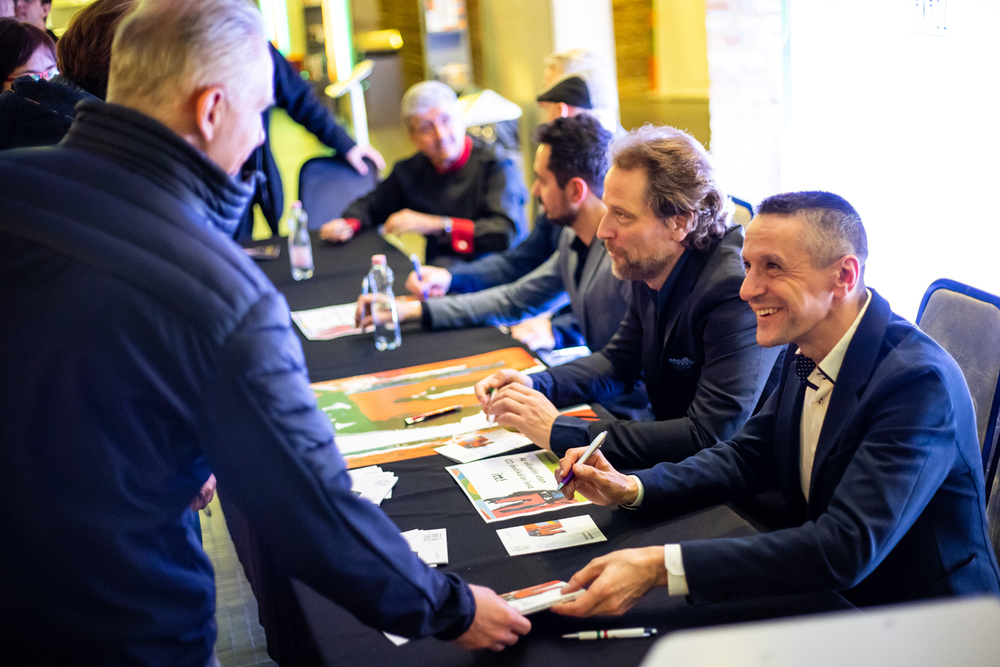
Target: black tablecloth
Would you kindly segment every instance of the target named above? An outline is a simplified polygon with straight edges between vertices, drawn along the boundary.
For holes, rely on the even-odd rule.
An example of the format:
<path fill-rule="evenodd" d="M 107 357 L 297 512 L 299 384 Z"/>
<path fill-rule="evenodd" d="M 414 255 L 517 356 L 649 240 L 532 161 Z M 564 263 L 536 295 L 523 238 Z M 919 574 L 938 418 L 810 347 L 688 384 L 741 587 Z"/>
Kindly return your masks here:
<path fill-rule="evenodd" d="M 653 640 L 641 639 L 578 642 L 559 639 L 561 634 L 580 630 L 646 626 L 659 628 L 661 634 L 674 629 L 828 610 L 848 606 L 838 595 L 799 596 L 695 607 L 661 589 L 649 593 L 636 608 L 620 619 L 566 619 L 545 611 L 532 616 L 533 631 L 513 648 L 497 655 L 465 652 L 452 644 L 426 638 L 397 648 L 379 632 L 361 624 L 348 613 L 303 584 L 284 577 L 235 506 L 226 504 L 227 521 L 239 554 L 258 599 L 270 654 L 282 666 L 301 664 L 350 665 L 456 665 L 489 664 L 551 666 L 567 659 L 574 665 L 633 665 L 639 662 Z M 501 593 L 556 579 L 566 580 L 592 558 L 613 550 L 701 538 L 751 535 L 757 530 L 732 508 L 721 506 L 678 517 L 647 518 L 633 513 L 594 506 L 575 507 L 537 516 L 541 521 L 590 513 L 609 542 L 535 555 L 508 557 L 495 530 L 530 522 L 533 517 L 486 524 L 444 468 L 452 461 L 436 456 L 382 465 L 400 477 L 391 497 L 381 507 L 401 530 L 448 528 L 449 569 L 472 583 L 488 586 Z M 377 352 L 370 334 L 329 341 L 302 341 L 313 382 L 457 358 L 518 344 L 492 327 L 424 333 L 416 323 L 403 326 L 401 347 L 393 351 Z M 364 233 L 345 246 L 333 247 L 314 240 L 315 277 L 298 283 L 291 278 L 286 248 L 278 259 L 260 265 L 296 311 L 355 300 L 374 253 L 386 253 L 399 293 L 410 270 L 409 260 L 374 233 Z"/>

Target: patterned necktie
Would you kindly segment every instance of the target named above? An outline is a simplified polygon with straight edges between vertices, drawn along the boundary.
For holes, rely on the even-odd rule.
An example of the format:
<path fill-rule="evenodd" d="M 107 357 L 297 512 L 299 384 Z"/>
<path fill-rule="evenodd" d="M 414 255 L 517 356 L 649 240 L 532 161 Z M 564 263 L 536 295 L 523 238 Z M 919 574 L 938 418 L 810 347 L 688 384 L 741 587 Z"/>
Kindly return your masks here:
<path fill-rule="evenodd" d="M 807 386 L 815 390 L 819 388 L 807 379 L 816 367 L 816 362 L 812 359 L 802 354 L 795 354 L 795 371 L 798 378 Z"/>

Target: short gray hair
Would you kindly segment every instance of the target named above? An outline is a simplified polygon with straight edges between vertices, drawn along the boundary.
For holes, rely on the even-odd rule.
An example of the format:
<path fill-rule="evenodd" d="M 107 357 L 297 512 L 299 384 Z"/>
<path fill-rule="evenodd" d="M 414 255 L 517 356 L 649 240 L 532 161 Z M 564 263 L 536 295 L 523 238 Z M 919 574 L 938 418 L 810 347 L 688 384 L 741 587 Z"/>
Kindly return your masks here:
<path fill-rule="evenodd" d="M 260 49 L 265 48 L 265 27 L 259 10 L 248 0 L 140 0 L 135 10 L 121 22 L 113 42 L 108 94 L 113 100 L 142 100 L 151 104 L 164 104 L 202 88 L 218 85 L 223 89 L 240 104 L 252 88 L 241 83 L 258 62 Z"/>
<path fill-rule="evenodd" d="M 404 125 L 409 126 L 409 120 L 412 116 L 425 113 L 434 108 L 445 108 L 450 109 L 457 106 L 458 102 L 457 96 L 453 90 L 444 83 L 434 80 L 429 80 L 418 83 L 410 87 L 403 96 L 401 104 L 401 114 Z"/>
<path fill-rule="evenodd" d="M 848 255 L 855 255 L 863 267 L 867 263 L 868 247 L 866 231 L 857 210 L 843 197 L 826 191 L 802 191 L 777 194 L 764 199 L 758 206 L 757 215 L 769 214 L 787 216 L 801 216 L 807 223 L 799 241 L 809 253 L 811 265 L 815 268 L 825 268 L 841 257 Z"/>

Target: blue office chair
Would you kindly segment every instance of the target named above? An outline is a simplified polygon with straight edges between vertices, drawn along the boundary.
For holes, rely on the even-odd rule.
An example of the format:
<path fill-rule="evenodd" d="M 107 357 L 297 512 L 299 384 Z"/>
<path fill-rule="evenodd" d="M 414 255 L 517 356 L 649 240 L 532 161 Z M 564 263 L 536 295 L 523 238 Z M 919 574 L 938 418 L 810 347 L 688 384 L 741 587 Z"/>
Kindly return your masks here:
<path fill-rule="evenodd" d="M 310 159 L 302 166 L 299 176 L 299 198 L 308 217 L 308 229 L 317 229 L 330 220 L 339 218 L 352 202 L 373 190 L 378 182 L 378 170 L 370 160 L 364 160 L 369 168 L 369 174 L 362 176 L 348 163 L 338 157 L 320 157 Z"/>
<path fill-rule="evenodd" d="M 987 516 L 991 541 L 995 552 L 1000 558 L 1000 493 L 996 488 L 1000 483 L 996 478 L 999 453 L 997 424 L 1000 413 L 1000 297 L 949 279 L 942 279 L 933 282 L 925 293 L 918 311 L 917 325 L 943 347 L 956 361 L 964 373 L 974 402 L 978 431 L 980 437 L 987 503 Z"/>
<path fill-rule="evenodd" d="M 755 213 L 754 206 L 746 201 L 730 195 L 731 200 L 735 205 L 735 209 L 733 217 L 735 221 L 745 229 L 752 219 Z"/>

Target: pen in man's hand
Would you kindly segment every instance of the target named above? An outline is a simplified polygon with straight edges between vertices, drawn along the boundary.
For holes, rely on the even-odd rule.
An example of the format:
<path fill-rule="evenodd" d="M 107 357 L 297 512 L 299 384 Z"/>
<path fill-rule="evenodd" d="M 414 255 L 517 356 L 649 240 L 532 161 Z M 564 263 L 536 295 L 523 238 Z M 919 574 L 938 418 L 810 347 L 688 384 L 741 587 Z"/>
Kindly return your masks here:
<path fill-rule="evenodd" d="M 421 268 L 421 263 L 418 257 L 414 252 L 409 257 L 409 258 L 416 274 L 418 281 L 422 283 L 423 281 L 422 273 Z M 427 293 L 425 289 L 421 289 L 421 294 L 423 299 L 426 300 L 427 298 Z"/>
<path fill-rule="evenodd" d="M 491 411 L 493 397 L 497 390 L 497 387 L 491 387 L 488 391 L 488 396 L 489 398 L 487 406 L 487 410 L 490 411 L 487 416 L 488 423 L 494 423 L 495 418 Z"/>
<path fill-rule="evenodd" d="M 584 465 L 589 459 L 603 444 L 607 436 L 607 431 L 602 431 L 591 443 L 577 462 Z M 560 491 L 567 483 L 573 479 L 573 472 L 571 468 L 563 479 L 556 488 L 555 492 Z"/>

